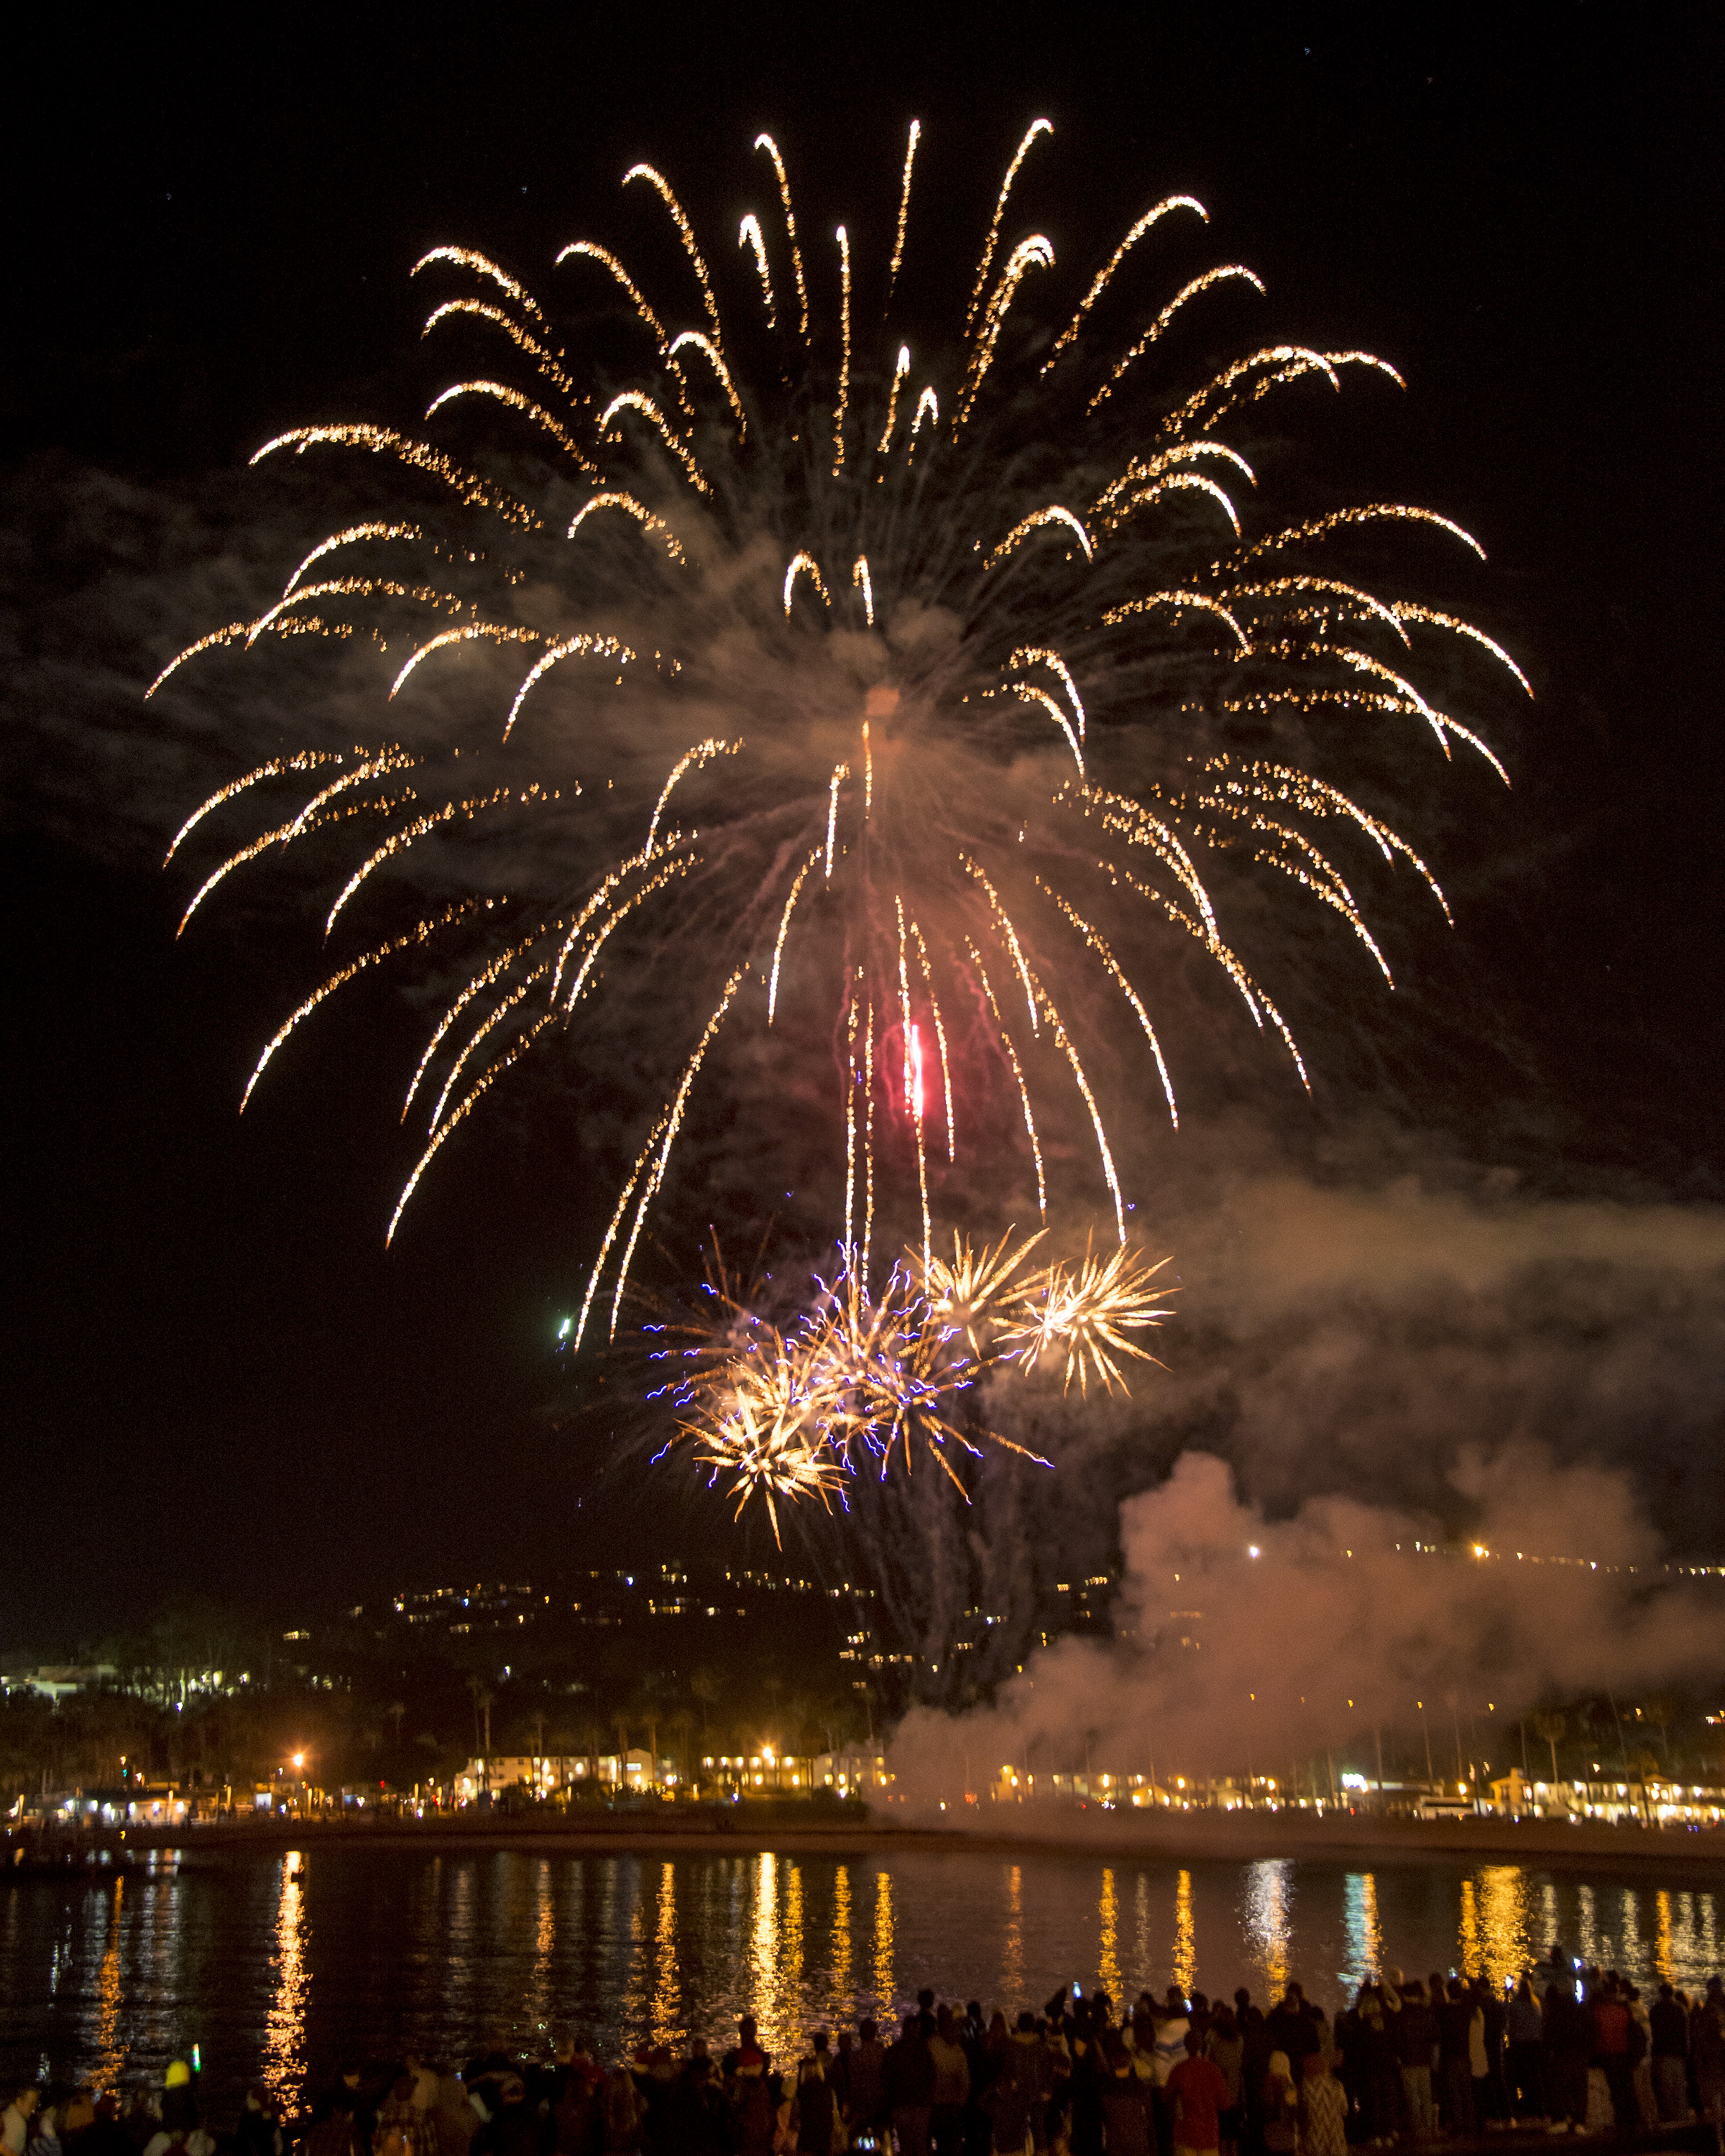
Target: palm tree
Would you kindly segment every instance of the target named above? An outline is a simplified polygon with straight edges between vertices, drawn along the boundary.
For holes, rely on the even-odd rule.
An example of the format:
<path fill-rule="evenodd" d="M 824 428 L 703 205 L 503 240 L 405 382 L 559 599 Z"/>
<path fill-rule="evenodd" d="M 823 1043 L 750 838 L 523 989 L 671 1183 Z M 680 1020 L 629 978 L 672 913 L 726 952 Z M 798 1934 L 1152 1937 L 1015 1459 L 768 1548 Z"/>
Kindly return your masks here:
<path fill-rule="evenodd" d="M 649 1756 L 649 1781 L 656 1788 L 659 1779 L 658 1724 L 661 1711 L 672 1704 L 664 1678 L 659 1672 L 646 1673 L 636 1686 L 631 1706 L 635 1722 L 646 1723 Z"/>
<path fill-rule="evenodd" d="M 695 1722 L 694 1714 L 686 1708 L 680 1708 L 672 1717 L 670 1725 L 679 1741 L 679 1753 L 686 1784 L 692 1787 L 696 1779 L 694 1774 L 690 1742 Z"/>
<path fill-rule="evenodd" d="M 583 1726 L 582 1735 L 589 1770 L 589 1781 L 596 1787 L 598 1780 L 598 1759 L 605 1733 L 603 1725 L 594 1721 L 588 1721 Z"/>
<path fill-rule="evenodd" d="M 806 1756 L 809 1750 L 809 1731 L 816 1717 L 815 1703 L 806 1693 L 792 1693 L 787 1698 L 784 1704 L 787 1737 L 786 1751 L 793 1756 Z"/>
<path fill-rule="evenodd" d="M 1566 1716 L 1558 1710 L 1539 1710 L 1532 1717 L 1536 1733 L 1550 1747 L 1552 1764 L 1552 1779 L 1554 1785 L 1559 1780 L 1555 1746 L 1565 1735 L 1567 1729 Z"/>
<path fill-rule="evenodd" d="M 627 1717 L 620 1712 L 612 1716 L 612 1725 L 616 1731 L 618 1740 L 618 1785 L 619 1789 L 626 1788 L 626 1779 L 629 1747 L 629 1727 Z"/>
<path fill-rule="evenodd" d="M 716 1704 L 721 1694 L 721 1684 L 718 1673 L 711 1668 L 704 1666 L 696 1669 L 690 1678 L 690 1691 L 701 1706 L 704 1743 L 709 1732 L 709 1709 Z"/>

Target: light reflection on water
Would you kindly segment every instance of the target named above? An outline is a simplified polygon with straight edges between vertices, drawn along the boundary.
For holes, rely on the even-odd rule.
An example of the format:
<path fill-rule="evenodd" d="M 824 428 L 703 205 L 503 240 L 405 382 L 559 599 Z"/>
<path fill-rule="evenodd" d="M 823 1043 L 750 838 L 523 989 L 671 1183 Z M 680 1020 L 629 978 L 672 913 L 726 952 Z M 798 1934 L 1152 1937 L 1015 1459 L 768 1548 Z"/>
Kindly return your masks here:
<path fill-rule="evenodd" d="M 1245 1866 L 1244 1909 L 1245 1927 L 1260 1984 L 1278 1996 L 1289 1979 L 1290 1921 L 1294 1864 L 1291 1860 L 1262 1861 Z"/>
<path fill-rule="evenodd" d="M 900 2012 L 919 1984 L 1015 2010 L 1075 1979 L 1124 1996 L 1173 1983 L 1225 1994 L 1244 1981 L 1260 1999 L 1296 1975 L 1327 2005 L 1387 1960 L 1414 1970 L 1467 1966 L 1502 1984 L 1556 1937 L 1642 1981 L 1699 1982 L 1719 1965 L 1719 1892 L 1704 1870 L 1663 1882 L 1448 1861 L 1364 1870 L 1285 1861 L 1178 1866 L 1055 1856 L 909 1855 L 570 1857 L 502 1851 L 473 1856 L 315 1847 L 305 1855 L 166 1864 L 104 1888 L 41 1881 L 0 1887 L 0 2076 L 52 2073 L 104 2082 L 151 2074 L 199 2042 L 214 2093 L 260 2079 L 290 2100 L 350 2050 L 384 2061 L 409 2048 L 449 2065 L 496 2039 L 542 2054 L 558 2020 L 584 2029 L 608 2053 L 645 2039 L 680 2045 L 697 2030 L 719 2048 L 739 2013 L 753 2012 L 770 2050 L 790 2052 L 813 2026 Z"/>
<path fill-rule="evenodd" d="M 1373 1872 L 1349 1872 L 1344 1881 L 1348 1953 L 1344 1965 L 1337 1973 L 1337 1980 L 1345 1990 L 1351 1990 L 1373 1975 L 1382 1965 L 1383 1948 L 1378 1917 L 1376 1876 Z"/>
<path fill-rule="evenodd" d="M 275 1993 L 264 2027 L 261 2048 L 261 2080 L 280 2100 L 292 2101 L 303 2081 L 306 2065 L 303 2048 L 308 1987 L 305 1953 L 307 1944 L 301 1859 L 298 1852 L 289 1852 L 280 1863 L 277 1910 L 273 1939 Z"/>
<path fill-rule="evenodd" d="M 891 1876 L 890 1869 L 883 1866 L 877 1870 L 874 1984 L 874 2005 L 891 1999 L 893 1989 L 894 1945 Z"/>
<path fill-rule="evenodd" d="M 1101 1888 L 1098 1907 L 1100 1929 L 1098 1975 L 1101 1988 L 1116 2003 L 1122 1998 L 1122 1978 L 1118 1952 L 1118 1898 L 1114 1869 L 1105 1866 L 1101 1874 Z"/>
<path fill-rule="evenodd" d="M 1479 1875 L 1479 1898 L 1482 1967 L 1498 1988 L 1519 1975 L 1548 1942 L 1533 1938 L 1527 1881 L 1521 1866 L 1500 1865 L 1483 1866 Z"/>
<path fill-rule="evenodd" d="M 1197 1984 L 1195 1952 L 1195 1925 L 1193 1902 L 1193 1883 L 1190 1871 L 1183 1868 L 1177 1876 L 1175 1901 L 1175 1932 L 1173 1957 L 1173 1981 L 1183 1994 L 1189 1994 Z"/>
<path fill-rule="evenodd" d="M 119 2041 L 121 2003 L 121 1941 L 126 1881 L 122 1876 L 114 1881 L 105 1949 L 96 1982 L 98 2005 L 94 2035 L 95 2051 L 95 2072 L 109 2082 L 117 2076 L 124 2065 L 124 2053 Z"/>
<path fill-rule="evenodd" d="M 1007 1866 L 1006 1892 L 1007 1907 L 1007 1926 L 1000 1981 L 1003 1996 L 1017 1999 L 1024 1988 L 1024 1952 L 1022 1895 L 1022 1870 L 1018 1864 Z M 1145 1887 L 1141 1878 L 1139 1884 L 1141 1906 Z"/>

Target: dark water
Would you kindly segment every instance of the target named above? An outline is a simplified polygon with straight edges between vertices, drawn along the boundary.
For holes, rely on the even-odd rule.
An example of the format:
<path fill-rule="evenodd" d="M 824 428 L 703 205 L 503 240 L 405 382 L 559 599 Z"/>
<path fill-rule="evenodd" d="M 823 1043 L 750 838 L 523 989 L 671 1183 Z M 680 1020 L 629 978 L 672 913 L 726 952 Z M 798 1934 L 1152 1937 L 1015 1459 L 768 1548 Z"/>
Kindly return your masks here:
<path fill-rule="evenodd" d="M 197 2042 L 218 2122 L 254 2078 L 296 2099 L 307 2074 L 329 2076 L 342 2051 L 382 2060 L 412 2047 L 434 2062 L 458 2066 L 492 2029 L 536 2051 L 553 2020 L 574 2022 L 606 2053 L 644 2037 L 726 2036 L 740 2012 L 755 2012 L 771 2049 L 785 2051 L 818 2023 L 885 2015 L 922 1985 L 1011 2007 L 1042 2000 L 1063 1980 L 1133 1993 L 1146 1984 L 1229 1991 L 1243 1981 L 1260 1998 L 1294 1974 L 1327 2005 L 1380 1961 L 1416 1971 L 1466 1965 L 1502 1981 L 1557 1933 L 1575 1951 L 1636 1977 L 1693 1982 L 1720 1967 L 1725 1882 L 1704 1870 L 1663 1880 L 1448 1861 L 1360 1870 L 1307 1863 L 1105 1864 L 1091 1856 L 921 1854 L 880 1857 L 440 1855 L 360 1847 L 295 1855 L 196 1858 L 100 1887 L 22 1883 L 0 1887 L 0 2071 L 114 2082 L 154 2075 Z"/>

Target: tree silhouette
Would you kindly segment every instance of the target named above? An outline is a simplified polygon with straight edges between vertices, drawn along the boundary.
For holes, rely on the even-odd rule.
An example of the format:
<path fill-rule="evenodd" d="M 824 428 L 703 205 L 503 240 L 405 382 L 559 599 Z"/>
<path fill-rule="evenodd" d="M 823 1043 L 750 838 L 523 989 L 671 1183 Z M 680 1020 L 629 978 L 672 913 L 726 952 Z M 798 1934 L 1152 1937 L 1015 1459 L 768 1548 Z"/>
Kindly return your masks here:
<path fill-rule="evenodd" d="M 1656 1727 L 1659 1733 L 1666 1772 L 1671 1772 L 1671 1752 L 1668 1732 L 1670 1722 L 1675 1717 L 1675 1707 L 1670 1699 L 1661 1697 L 1649 1701 L 1643 1710 L 1644 1718 Z"/>
<path fill-rule="evenodd" d="M 1543 1741 L 1547 1742 L 1551 1752 L 1553 1784 L 1559 1779 L 1557 1762 L 1556 1746 L 1567 1732 L 1567 1717 L 1560 1712 L 1554 1710 L 1539 1710 L 1531 1717 L 1536 1732 Z"/>
<path fill-rule="evenodd" d="M 596 1721 L 588 1721 L 583 1727 L 582 1734 L 588 1764 L 590 1782 L 596 1786 L 598 1780 L 598 1760 L 605 1734 L 603 1726 Z"/>
<path fill-rule="evenodd" d="M 485 1687 L 483 1679 L 476 1673 L 470 1673 L 466 1679 L 466 1685 L 473 1697 L 475 1707 L 475 1753 L 483 1758 L 489 1756 L 490 1712 L 495 1697 Z M 483 1716 L 483 1734 L 480 1727 Z"/>
<path fill-rule="evenodd" d="M 722 1686 L 718 1673 L 709 1666 L 696 1668 L 690 1680 L 690 1690 L 701 1706 L 704 1742 L 709 1732 L 709 1709 L 716 1704 L 721 1694 Z"/>

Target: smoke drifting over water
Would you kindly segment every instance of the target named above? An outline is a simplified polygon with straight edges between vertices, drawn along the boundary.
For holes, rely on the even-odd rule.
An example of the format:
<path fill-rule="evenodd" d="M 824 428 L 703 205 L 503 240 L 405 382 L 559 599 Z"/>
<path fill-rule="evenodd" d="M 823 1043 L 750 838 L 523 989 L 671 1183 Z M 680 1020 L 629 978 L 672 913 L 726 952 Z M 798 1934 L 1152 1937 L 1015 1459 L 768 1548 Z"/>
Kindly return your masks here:
<path fill-rule="evenodd" d="M 1221 1206 L 1173 1240 L 1190 1249 L 1187 1320 L 1168 1342 L 1172 1373 L 1142 1386 L 1088 1464 L 1101 1507 L 1120 1501 L 1114 1640 L 1068 1637 L 1028 1656 L 989 1708 L 952 1719 L 917 1712 L 903 1727 L 895 1762 L 910 1789 L 951 1786 L 963 1758 L 1100 1771 L 1285 1774 L 1291 1754 L 1374 1771 L 1375 1737 L 1424 1769 L 1423 1713 L 1440 1769 L 1455 1756 L 1520 1765 L 1512 1720 L 1543 1697 L 1684 1684 L 1717 1672 L 1725 1583 L 1687 1578 L 1666 1560 L 1720 1555 L 1721 1288 L 1725 1224 L 1713 1209 L 1470 1199 L 1400 1185 L 1373 1192 L 1327 1189 L 1285 1175 L 1240 1181 Z"/>
<path fill-rule="evenodd" d="M 1624 1477 L 1590 1467 L 1560 1468 L 1538 1446 L 1517 1445 L 1465 1469 L 1478 1481 L 1481 1556 L 1420 1549 L 1433 1527 L 1416 1513 L 1337 1496 L 1314 1496 L 1281 1522 L 1240 1496 L 1225 1463 L 1201 1451 L 1183 1454 L 1165 1486 L 1127 1500 L 1120 1518 L 1125 1567 L 1113 1641 L 1069 1637 L 1034 1655 L 992 1709 L 955 1718 L 916 1710 L 901 1729 L 893 1763 L 912 1793 L 947 1784 L 961 1744 L 970 1760 L 1009 1761 L 1043 1774 L 1080 1770 L 1201 1774 L 1285 1774 L 1289 1759 L 1324 1755 L 1371 1773 L 1375 1732 L 1417 1743 L 1425 1713 L 1440 1774 L 1456 1751 L 1501 1773 L 1522 1762 L 1513 1721 L 1543 1697 L 1693 1679 L 1717 1665 L 1720 1595 L 1668 1575 Z M 1553 1561 L 1580 1526 L 1595 1559 Z"/>

